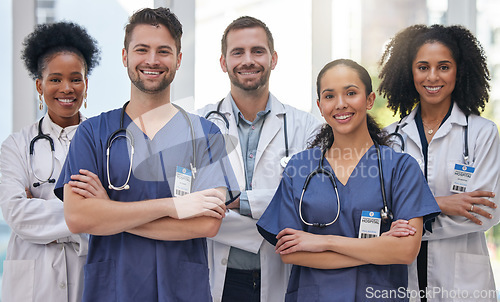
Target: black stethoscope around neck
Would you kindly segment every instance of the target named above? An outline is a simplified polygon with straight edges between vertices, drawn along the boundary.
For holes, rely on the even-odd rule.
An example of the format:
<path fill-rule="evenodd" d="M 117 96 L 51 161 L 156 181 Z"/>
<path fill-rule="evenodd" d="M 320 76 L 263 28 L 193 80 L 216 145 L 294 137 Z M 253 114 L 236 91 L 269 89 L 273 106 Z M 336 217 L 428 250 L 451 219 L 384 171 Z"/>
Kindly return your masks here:
<path fill-rule="evenodd" d="M 388 140 L 392 137 L 396 137 L 399 142 L 400 150 L 401 152 L 405 152 L 405 140 L 402 134 L 400 132 L 399 134 L 399 129 L 405 127 L 408 123 L 402 124 L 402 119 L 401 119 L 396 126 L 395 131 L 387 135 Z M 469 166 L 469 158 L 468 137 L 468 115 L 465 115 L 466 119 L 466 123 L 464 127 L 464 142 L 463 159 L 465 164 Z"/>
<path fill-rule="evenodd" d="M 304 184 L 302 190 L 299 202 L 299 215 L 301 220 L 305 225 L 322 228 L 326 227 L 331 225 L 337 221 L 339 217 L 341 209 L 340 200 L 337 185 L 335 179 L 335 175 L 331 172 L 325 168 L 323 163 L 325 159 L 325 155 L 329 148 L 325 148 L 321 153 L 321 157 L 319 161 L 318 167 L 314 170 L 307 176 Z M 335 191 L 337 202 L 337 213 L 334 219 L 327 223 L 309 222 L 305 220 L 302 214 L 302 204 L 304 195 L 311 180 L 316 174 L 323 174 L 327 175 Z M 382 209 L 380 211 L 381 218 L 383 223 L 389 223 L 392 221 L 393 217 L 392 211 L 388 208 L 385 189 L 384 184 L 384 180 L 382 168 L 382 163 L 380 151 L 380 148 L 377 142 L 374 141 L 375 148 L 376 148 L 380 183 L 383 205 Z"/>
<path fill-rule="evenodd" d="M 133 133 L 124 126 L 125 110 L 130 101 L 127 101 L 123 106 L 121 110 L 120 121 L 120 127 L 116 130 L 108 137 L 106 147 L 106 168 L 108 184 L 108 188 L 116 191 L 127 190 L 131 188 L 129 184 L 133 163 L 134 150 L 135 142 Z M 112 145 L 114 141 L 120 137 L 124 137 L 128 142 L 130 146 L 130 161 L 128 173 L 127 178 L 124 184 L 120 186 L 114 185 L 111 183 L 110 174 L 110 150 Z M 194 129 L 192 123 L 185 110 L 175 104 L 170 103 L 181 112 L 188 123 L 189 124 L 192 140 L 193 161 L 189 164 L 192 172 L 193 178 L 195 178 L 196 170 L 196 153 L 195 136 Z"/>
<path fill-rule="evenodd" d="M 285 144 L 285 156 L 281 158 L 280 163 L 280 165 L 284 168 L 285 168 L 289 161 L 291 157 L 289 153 L 288 139 L 287 130 L 287 125 L 286 112 L 284 112 L 283 115 L 284 136 Z M 205 115 L 205 119 L 212 121 L 214 121 L 210 119 L 212 115 L 217 115 L 224 123 L 226 131 L 224 132 L 229 133 L 229 122 L 226 116 L 220 111 L 222 103 L 225 100 L 223 99 L 217 103 L 217 109 L 215 110 L 210 111 Z"/>
<path fill-rule="evenodd" d="M 38 182 L 33 183 L 33 187 L 37 187 L 45 183 L 55 183 L 55 179 L 52 176 L 54 171 L 55 157 L 55 151 L 54 142 L 52 138 L 48 135 L 42 132 L 42 124 L 44 117 L 39 120 L 38 127 L 38 134 L 31 140 L 29 148 L 30 163 L 30 167 L 33 175 L 38 181 Z M 34 167 L 34 149 L 35 143 L 39 140 L 46 140 L 49 142 L 51 151 L 51 170 L 50 174 L 47 179 L 42 179 L 36 175 Z"/>

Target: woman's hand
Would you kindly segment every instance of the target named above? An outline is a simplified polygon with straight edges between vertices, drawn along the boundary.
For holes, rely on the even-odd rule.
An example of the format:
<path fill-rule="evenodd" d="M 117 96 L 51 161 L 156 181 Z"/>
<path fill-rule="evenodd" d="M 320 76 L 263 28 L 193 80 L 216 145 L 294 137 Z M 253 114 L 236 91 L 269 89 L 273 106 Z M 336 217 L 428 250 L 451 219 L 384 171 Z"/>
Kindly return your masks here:
<path fill-rule="evenodd" d="M 492 209 L 496 209 L 496 204 L 485 198 L 491 198 L 495 196 L 494 192 L 484 191 L 474 191 L 472 192 L 468 192 L 456 194 L 448 196 L 436 197 L 436 200 L 443 214 L 454 216 L 462 216 L 467 218 L 478 225 L 482 225 L 482 223 L 473 213 L 480 215 L 491 220 L 492 215 L 480 207 L 476 207 L 475 205 L 483 205 L 491 208 Z"/>
<path fill-rule="evenodd" d="M 284 255 L 300 251 L 315 252 L 322 252 L 327 250 L 326 245 L 324 239 L 326 235 L 317 235 L 302 231 L 289 228 L 287 228 L 279 232 L 277 236 L 278 241 L 275 249 L 277 253 Z"/>
<path fill-rule="evenodd" d="M 411 226 L 407 220 L 405 220 L 399 219 L 401 220 L 394 221 L 391 223 L 391 227 L 389 231 L 382 233 L 381 236 L 382 236 L 405 237 L 410 236 L 415 234 L 416 230 L 413 226 Z"/>
<path fill-rule="evenodd" d="M 79 169 L 80 174 L 71 176 L 72 181 L 68 181 L 68 185 L 70 185 L 73 192 L 85 198 L 94 198 L 109 199 L 108 195 L 101 182 L 97 175 L 89 171 L 84 169 Z"/>

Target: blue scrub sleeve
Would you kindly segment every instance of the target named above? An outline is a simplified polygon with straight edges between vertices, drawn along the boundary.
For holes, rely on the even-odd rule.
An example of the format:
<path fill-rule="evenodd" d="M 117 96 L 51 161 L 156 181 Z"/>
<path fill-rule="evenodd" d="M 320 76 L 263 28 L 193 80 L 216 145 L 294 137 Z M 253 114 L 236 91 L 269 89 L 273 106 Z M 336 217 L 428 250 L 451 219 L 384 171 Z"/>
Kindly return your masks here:
<path fill-rule="evenodd" d="M 257 227 L 260 234 L 272 245 L 276 245 L 277 241 L 276 236 L 282 230 L 286 228 L 290 228 L 298 230 L 302 230 L 303 229 L 299 214 L 294 202 L 293 185 L 293 180 L 287 172 L 293 168 L 293 161 L 291 160 L 284 172 L 282 179 L 278 188 L 269 205 L 257 223 Z"/>
<path fill-rule="evenodd" d="M 392 194 L 394 221 L 400 219 L 409 220 L 416 217 L 424 217 L 424 225 L 430 220 L 439 215 L 440 210 L 419 166 L 415 159 L 406 153 L 405 157 L 400 161 L 398 165 L 393 171 L 392 180 Z"/>
<path fill-rule="evenodd" d="M 234 200 L 240 193 L 238 184 L 227 154 L 224 137 L 216 125 L 204 119 L 200 119 L 205 135 L 205 143 L 197 148 L 197 162 L 198 169 L 192 192 L 218 187 L 227 187 L 227 192 L 226 201 Z"/>
<path fill-rule="evenodd" d="M 89 129 L 90 124 L 86 120 L 77 129 L 69 147 L 69 151 L 54 190 L 54 192 L 59 199 L 63 200 L 63 191 L 64 185 L 71 181 L 71 175 L 78 175 L 80 169 L 85 169 L 94 173 L 99 176 L 98 171 L 96 155 L 96 148 L 95 141 Z"/>

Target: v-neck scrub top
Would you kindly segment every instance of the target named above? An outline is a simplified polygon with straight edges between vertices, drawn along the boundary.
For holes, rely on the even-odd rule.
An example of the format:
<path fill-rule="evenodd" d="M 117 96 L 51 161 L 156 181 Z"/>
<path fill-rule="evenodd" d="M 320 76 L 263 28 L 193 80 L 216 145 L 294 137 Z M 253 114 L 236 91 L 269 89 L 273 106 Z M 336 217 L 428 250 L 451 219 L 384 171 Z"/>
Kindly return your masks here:
<path fill-rule="evenodd" d="M 149 301 L 211 301 L 208 271 L 206 239 L 202 238 L 180 241 L 168 241 L 154 240 L 124 232 L 109 236 L 90 236 L 89 252 L 84 271 L 85 276 L 83 301 Z M 167 124 L 157 132 L 153 139 L 148 138 L 125 113 L 124 126 L 131 131 L 135 140 L 135 152 L 128 190 L 117 191 L 108 189 L 106 162 L 106 150 L 108 137 L 119 128 L 121 109 L 117 109 L 89 119 L 79 127 L 72 142 L 68 156 L 56 186 L 56 193 L 61 200 L 63 186 L 70 181 L 70 175 L 78 174 L 79 169 L 86 169 L 96 174 L 106 189 L 110 199 L 123 202 L 172 197 L 177 167 L 189 169 L 193 158 L 192 136 L 188 122 L 181 112 L 177 112 Z M 197 174 L 193 180 L 191 192 L 218 187 L 237 188 L 238 186 L 226 155 L 224 139 L 216 125 L 196 115 L 188 114 L 194 128 L 195 136 Z M 121 186 L 127 178 L 130 161 L 130 145 L 124 137 L 115 140 L 111 147 L 109 171 L 112 185 Z"/>
<path fill-rule="evenodd" d="M 362 211 L 380 212 L 383 205 L 376 150 L 373 145 L 360 160 L 345 186 L 335 178 L 340 199 L 340 214 L 338 220 L 330 226 L 322 228 L 304 225 L 299 216 L 299 202 L 303 186 L 309 173 L 318 167 L 322 151 L 318 148 L 308 149 L 292 157 L 284 171 L 280 185 L 269 206 L 258 222 L 259 231 L 271 244 L 277 244 L 276 235 L 286 227 L 322 235 L 336 235 L 357 238 L 360 225 Z M 350 268 L 336 269 L 317 269 L 294 265 L 290 278 L 285 301 L 354 301 L 377 300 L 375 296 L 369 297 L 377 290 L 405 291 L 407 286 L 407 265 L 377 265 L 369 264 Z M 401 219 L 409 220 L 413 218 L 426 216 L 430 218 L 438 214 L 440 210 L 426 183 L 423 175 L 416 161 L 410 156 L 397 153 L 387 146 L 380 146 L 387 203 L 394 216 L 394 221 Z M 310 222 L 328 223 L 334 219 L 338 211 L 336 197 L 333 185 L 325 174 L 318 174 L 311 179 L 303 198 L 302 207 L 302 214 L 305 221 Z M 325 158 L 323 164 L 325 169 L 334 172 Z M 382 225 L 381 233 L 389 230 L 390 224 Z M 406 301 L 407 297 L 402 294 L 394 301 Z M 386 297 L 382 301 L 393 301 Z"/>

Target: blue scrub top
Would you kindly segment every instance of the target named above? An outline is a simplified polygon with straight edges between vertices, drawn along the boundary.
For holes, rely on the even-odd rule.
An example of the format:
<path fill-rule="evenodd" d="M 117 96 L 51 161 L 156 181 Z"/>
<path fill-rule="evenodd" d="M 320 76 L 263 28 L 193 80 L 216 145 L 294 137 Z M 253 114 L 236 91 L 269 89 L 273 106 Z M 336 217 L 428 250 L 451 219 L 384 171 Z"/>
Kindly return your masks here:
<path fill-rule="evenodd" d="M 149 239 L 124 232 L 109 236 L 90 236 L 89 250 L 84 271 L 84 288 L 83 301 L 211 301 L 209 282 L 206 240 L 202 238 L 180 241 L 162 241 Z M 189 124 L 180 111 L 156 134 L 153 140 L 149 139 L 125 113 L 124 126 L 132 132 L 135 142 L 135 151 L 129 190 L 117 191 L 107 189 L 106 149 L 108 137 L 119 128 L 121 109 L 116 109 L 87 120 L 79 126 L 70 146 L 70 150 L 55 189 L 56 194 L 62 199 L 63 187 L 69 181 L 71 175 L 78 174 L 79 169 L 86 169 L 96 174 L 106 189 L 110 199 L 123 202 L 172 197 L 177 166 L 189 169 L 193 154 L 192 137 Z M 197 159 L 197 172 L 193 180 L 191 192 L 217 187 L 238 188 L 237 182 L 226 154 L 223 136 L 216 125 L 196 115 L 188 114 L 194 128 Z M 110 173 L 111 183 L 116 186 L 123 185 L 127 177 L 130 161 L 130 146 L 124 137 L 116 139 L 111 148 L 110 161 Z"/>
<path fill-rule="evenodd" d="M 316 234 L 341 236 L 358 238 L 362 210 L 379 212 L 383 206 L 376 149 L 373 145 L 361 159 L 348 180 L 345 186 L 335 178 L 340 199 L 341 209 L 338 220 L 330 226 L 323 228 L 304 225 L 299 216 L 299 202 L 303 186 L 309 173 L 318 167 L 322 151 L 318 148 L 308 149 L 292 157 L 284 171 L 282 180 L 270 204 L 257 224 L 259 231 L 267 241 L 275 245 L 277 241 L 275 237 L 282 229 L 291 228 Z M 370 301 L 378 301 L 375 297 L 376 290 L 392 290 L 396 301 L 404 301 L 409 300 L 397 295 L 399 290 L 407 290 L 407 265 L 373 265 L 369 264 L 350 268 L 324 270 L 293 265 L 285 301 L 364 301 L 371 297 Z M 380 146 L 386 195 L 388 206 L 393 212 L 394 220 L 403 219 L 407 220 L 417 217 L 424 217 L 424 220 L 438 215 L 440 210 L 415 159 L 407 154 L 397 153 L 387 146 Z M 305 221 L 310 222 L 328 223 L 334 219 L 338 211 L 335 191 L 328 177 L 324 174 L 318 174 L 311 179 L 303 198 L 302 214 Z M 326 170 L 334 172 L 326 159 L 322 162 Z M 390 223 L 381 227 L 381 233 L 390 229 Z M 388 297 L 383 297 L 379 301 L 393 301 Z"/>

